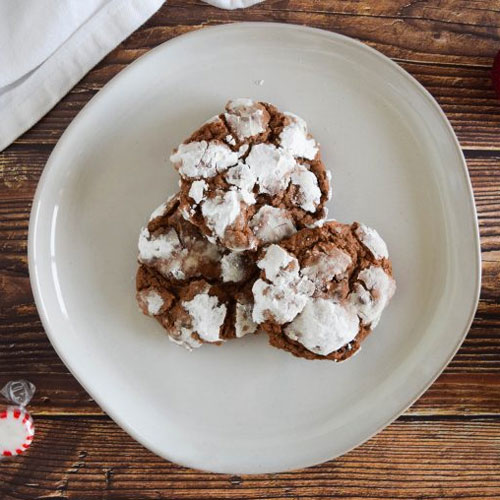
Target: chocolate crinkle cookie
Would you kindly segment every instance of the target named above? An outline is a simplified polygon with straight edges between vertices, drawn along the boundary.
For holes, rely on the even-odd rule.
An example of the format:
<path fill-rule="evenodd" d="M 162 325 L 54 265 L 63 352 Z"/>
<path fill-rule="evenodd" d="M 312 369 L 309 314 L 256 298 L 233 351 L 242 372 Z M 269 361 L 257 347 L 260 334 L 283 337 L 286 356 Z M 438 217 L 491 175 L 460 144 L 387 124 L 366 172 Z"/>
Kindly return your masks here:
<path fill-rule="evenodd" d="M 330 176 L 320 158 L 319 145 L 309 133 L 306 122 L 296 115 L 281 112 L 270 104 L 240 98 L 228 102 L 224 112 L 205 123 L 176 149 L 170 158 L 181 177 L 179 198 L 182 215 L 194 225 L 212 242 L 233 250 L 254 250 L 262 245 L 278 241 L 291 235 L 300 228 L 320 226 L 327 214 L 326 203 L 330 197 Z"/>
<path fill-rule="evenodd" d="M 347 225 L 332 221 L 319 228 L 304 229 L 277 244 L 272 244 L 261 250 L 257 263 L 262 272 L 253 285 L 254 303 L 253 320 L 268 333 L 271 345 L 290 352 L 296 356 L 308 359 L 325 359 L 340 361 L 347 359 L 360 349 L 360 344 L 378 323 L 382 313 L 395 292 L 395 282 L 386 244 L 375 230 L 358 223 Z"/>
<path fill-rule="evenodd" d="M 311 135 L 304 120 L 293 114 L 281 112 L 271 104 L 240 98 L 228 102 L 224 112 L 209 120 L 174 150 L 170 159 L 180 175 L 179 191 L 154 211 L 139 237 L 139 267 L 136 278 L 137 301 L 143 313 L 156 319 L 166 331 L 170 340 L 191 350 L 205 343 L 217 344 L 263 330 L 268 333 L 271 345 L 306 359 L 345 360 L 359 350 L 361 342 L 375 327 L 395 291 L 395 284 L 386 244 L 375 230 L 357 222 L 351 225 L 326 220 L 326 203 L 331 198 L 330 175 L 320 158 L 319 145 Z"/>
<path fill-rule="evenodd" d="M 253 300 L 251 286 L 258 272 L 254 262 L 255 256 L 244 252 L 236 253 L 208 241 L 197 228 L 183 218 L 180 212 L 178 196 L 174 196 L 154 211 L 146 227 L 142 229 L 139 239 L 139 268 L 136 279 L 137 301 L 144 314 L 154 317 L 165 329 L 171 340 L 189 349 L 198 347 L 204 343 L 221 343 L 228 339 L 241 337 L 248 333 L 255 333 L 258 327 L 252 320 Z"/>

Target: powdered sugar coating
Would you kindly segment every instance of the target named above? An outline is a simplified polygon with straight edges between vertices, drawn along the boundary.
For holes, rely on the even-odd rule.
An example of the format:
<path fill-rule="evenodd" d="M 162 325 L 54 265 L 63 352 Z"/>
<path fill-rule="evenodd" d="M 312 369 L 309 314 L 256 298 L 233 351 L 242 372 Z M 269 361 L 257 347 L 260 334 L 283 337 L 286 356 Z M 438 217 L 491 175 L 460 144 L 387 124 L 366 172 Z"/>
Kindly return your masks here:
<path fill-rule="evenodd" d="M 302 311 L 285 329 L 285 334 L 291 339 L 300 343 L 310 351 L 323 356 L 339 349 L 353 340 L 359 331 L 359 319 L 354 307 L 347 306 L 328 300 L 317 298 L 308 300 Z"/>
<path fill-rule="evenodd" d="M 191 315 L 193 332 L 196 332 L 200 338 L 208 342 L 216 342 L 222 340 L 220 336 L 222 326 L 227 312 L 227 308 L 224 304 L 220 304 L 218 298 L 210 295 L 205 291 L 196 295 L 192 300 L 182 303 L 183 308 Z"/>
<path fill-rule="evenodd" d="M 178 198 L 172 198 L 167 202 L 154 211 L 149 223 L 146 227 L 141 230 L 138 243 L 139 251 L 138 259 L 140 263 L 153 267 L 167 279 L 182 280 L 199 276 L 201 268 L 208 266 L 214 267 L 220 260 L 224 250 L 204 238 L 195 227 L 183 219 L 177 211 L 178 203 Z M 149 227 L 155 228 L 152 234 Z M 167 218 L 162 222 L 162 216 Z M 170 210 L 173 214 L 167 215 Z"/>
<path fill-rule="evenodd" d="M 166 331 L 170 340 L 191 350 L 205 343 L 218 343 L 255 331 L 256 327 L 251 319 L 252 299 L 251 289 L 256 271 L 253 255 L 245 252 L 231 252 L 226 248 L 210 242 L 199 230 L 181 216 L 179 196 L 175 196 L 156 210 L 145 228 L 141 231 L 140 244 L 139 267 L 136 278 L 137 301 L 143 313 L 156 319 Z"/>
<path fill-rule="evenodd" d="M 264 256 L 257 264 L 265 273 L 265 279 L 258 279 L 252 289 L 254 300 L 253 320 L 257 323 L 261 323 L 271 318 L 279 324 L 283 324 L 292 321 L 302 310 L 306 304 L 309 297 L 314 289 L 314 285 L 308 280 L 299 276 L 299 265 L 297 259 L 277 245 L 270 245 L 267 249 Z"/>
<path fill-rule="evenodd" d="M 230 144 L 230 145 L 234 146 L 236 145 L 236 141 L 234 137 L 232 135 L 228 134 L 225 138 L 226 143 Z"/>
<path fill-rule="evenodd" d="M 145 298 L 148 308 L 148 312 L 152 315 L 158 314 L 164 304 L 163 298 L 159 295 L 156 291 L 152 290 L 147 295 Z"/>
<path fill-rule="evenodd" d="M 266 279 L 272 282 L 284 279 L 292 273 L 295 273 L 298 269 L 298 260 L 278 245 L 270 245 L 267 249 L 263 258 L 260 259 L 256 265 L 265 272 Z"/>
<path fill-rule="evenodd" d="M 146 289 L 138 293 L 138 299 L 140 303 L 141 308 L 144 309 L 146 314 L 153 316 L 159 314 L 161 310 L 164 305 L 164 301 L 160 294 L 154 289 L 150 288 L 151 289 Z"/>
<path fill-rule="evenodd" d="M 198 204 L 204 199 L 204 194 L 205 190 L 207 187 L 207 183 L 203 180 L 197 180 L 192 183 L 189 191 L 189 195 L 197 205 Z"/>
<path fill-rule="evenodd" d="M 297 197 L 297 204 L 306 211 L 310 212 L 314 212 L 321 199 L 321 191 L 318 185 L 317 179 L 313 172 L 312 172 L 301 165 L 297 165 L 297 168 L 291 173 L 291 182 L 299 187 L 299 193 Z"/>
<path fill-rule="evenodd" d="M 243 144 L 239 147 L 238 152 L 238 157 L 240 157 L 244 156 L 249 149 L 251 147 L 247 144 Z"/>
<path fill-rule="evenodd" d="M 297 231 L 292 218 L 286 210 L 268 205 L 263 205 L 250 221 L 249 225 L 256 237 L 264 243 L 273 243 L 290 236 Z"/>
<path fill-rule="evenodd" d="M 331 181 L 332 177 L 331 171 L 330 170 L 326 170 L 326 175 L 328 182 L 329 185 L 328 189 L 327 200 L 331 200 L 333 193 L 333 189 Z M 328 210 L 326 207 L 324 208 L 327 210 Z"/>
<path fill-rule="evenodd" d="M 253 321 L 252 317 L 252 313 L 253 309 L 252 304 L 248 303 L 244 304 L 238 302 L 236 305 L 235 322 L 235 333 L 237 338 L 240 338 L 248 334 L 254 333 L 257 331 L 258 325 Z"/>
<path fill-rule="evenodd" d="M 220 238 L 223 238 L 227 227 L 236 220 L 241 210 L 240 197 L 236 191 L 227 191 L 225 193 L 206 200 L 202 206 L 202 213 L 206 221 L 207 226 Z"/>
<path fill-rule="evenodd" d="M 259 187 L 259 193 L 274 195 L 283 190 L 289 185 L 291 173 L 297 166 L 296 162 L 292 155 L 287 151 L 270 144 L 261 143 L 253 146 L 245 161 L 255 176 Z"/>
<path fill-rule="evenodd" d="M 385 272 L 382 268 L 375 266 L 371 266 L 361 271 L 358 276 L 358 282 L 354 290 L 350 297 L 350 302 L 355 308 L 364 325 L 369 325 L 373 328 L 377 326 L 383 311 L 394 294 L 396 288 L 394 279 Z"/>
<path fill-rule="evenodd" d="M 237 282 L 242 281 L 246 277 L 247 273 L 246 267 L 248 264 L 241 253 L 234 252 L 230 252 L 221 258 L 221 270 L 222 280 L 225 282 Z"/>
<path fill-rule="evenodd" d="M 255 203 L 255 198 L 251 190 L 253 187 L 252 178 L 247 166 L 240 163 L 229 169 L 226 174 L 227 181 L 234 185 L 227 191 L 223 191 L 208 199 L 204 195 L 207 188 L 207 183 L 203 180 L 199 180 L 192 183 L 189 191 L 189 195 L 193 201 L 201 206 L 201 212 L 205 219 L 207 225 L 220 239 L 224 238 L 226 229 L 240 216 L 242 209 L 242 204 L 251 205 Z M 189 221 L 194 212 L 189 213 L 183 212 L 183 216 Z"/>
<path fill-rule="evenodd" d="M 342 278 L 352 262 L 350 255 L 339 249 L 333 249 L 328 253 L 318 253 L 309 265 L 302 268 L 301 273 L 313 282 L 319 287 L 323 286 L 324 283 L 328 283 L 335 278 Z"/>
<path fill-rule="evenodd" d="M 138 248 L 139 250 L 139 259 L 144 263 L 156 258 L 170 258 L 173 253 L 181 250 L 182 247 L 177 234 L 173 229 L 165 233 L 158 235 L 151 235 L 146 226 L 141 231 L 139 238 Z"/>
<path fill-rule="evenodd" d="M 270 245 L 260 256 L 257 265 L 262 271 L 260 278 L 253 286 L 255 305 L 253 318 L 270 334 L 271 343 L 302 357 L 315 358 L 310 354 L 304 354 L 304 348 L 320 358 L 332 355 L 329 359 L 341 360 L 352 355 L 351 351 L 359 349 L 359 334 L 363 338 L 377 325 L 384 309 L 394 294 L 395 286 L 390 263 L 385 256 L 378 258 L 371 252 L 366 251 L 362 238 L 367 234 L 379 234 L 368 228 L 356 223 L 351 226 L 330 221 L 321 229 L 304 229 L 279 244 Z"/>
<path fill-rule="evenodd" d="M 265 131 L 266 121 L 263 107 L 251 99 L 239 98 L 228 102 L 226 108 L 225 119 L 231 129 L 240 140 L 257 135 Z"/>
<path fill-rule="evenodd" d="M 290 124 L 284 127 L 280 135 L 280 143 L 283 148 L 291 152 L 292 155 L 296 157 L 302 157 L 311 160 L 315 158 L 318 152 L 318 147 L 315 140 L 308 136 L 307 124 L 303 119 L 292 113 L 283 113 L 290 118 Z"/>
<path fill-rule="evenodd" d="M 143 263 L 149 263 L 153 261 L 161 261 L 165 262 L 164 272 L 173 274 L 178 279 L 184 279 L 184 274 L 180 266 L 181 260 L 185 255 L 186 251 L 182 246 L 177 234 L 173 228 L 167 232 L 152 236 L 146 226 L 141 231 L 138 244 L 139 252 L 139 261 Z"/>
<path fill-rule="evenodd" d="M 176 152 L 170 156 L 170 160 L 183 178 L 210 178 L 226 170 L 231 166 L 236 164 L 238 160 L 238 153 L 234 152 L 224 143 L 202 141 L 179 145 Z"/>
<path fill-rule="evenodd" d="M 200 169 L 200 174 L 197 168 L 207 148 L 207 141 L 202 141 L 200 142 L 193 142 L 186 144 L 180 144 L 176 151 L 170 156 L 170 160 L 182 175 L 195 177 L 200 175 L 203 176 L 203 170 Z"/>
<path fill-rule="evenodd" d="M 363 224 L 359 224 L 359 226 L 356 231 L 356 233 L 361 242 L 368 248 L 376 259 L 388 258 L 388 251 L 387 246 L 385 242 L 380 236 L 378 232 L 374 229 L 367 226 Z"/>
<path fill-rule="evenodd" d="M 202 230 L 203 234 L 225 247 L 241 250 L 252 250 L 264 244 L 289 235 L 298 228 L 321 224 L 326 216 L 325 204 L 328 198 L 329 184 L 327 174 L 319 156 L 318 144 L 308 135 L 306 122 L 295 115 L 282 113 L 270 104 L 244 99 L 236 99 L 227 103 L 225 112 L 219 118 L 201 127 L 192 134 L 190 138 L 178 147 L 170 159 L 181 175 L 181 209 L 184 217 Z M 258 213 L 264 205 L 270 205 L 283 215 L 274 227 L 279 228 L 276 236 L 261 223 L 265 211 Z M 230 190 L 236 194 L 226 195 Z M 263 235 L 265 239 L 261 240 L 259 234 Z M 204 180 L 206 185 L 198 182 Z"/>
<path fill-rule="evenodd" d="M 203 276 L 207 276 L 211 279 L 218 277 L 217 266 L 226 250 L 211 242 L 200 233 L 198 229 L 183 218 L 178 209 L 179 205 L 178 197 L 174 197 L 154 211 L 147 226 L 141 230 L 139 241 L 139 253 L 138 258 L 139 262 L 152 267 L 167 279 L 182 280 Z"/>
<path fill-rule="evenodd" d="M 252 195 L 254 202 L 256 202 L 252 192 L 256 182 L 256 178 L 255 174 L 248 164 L 240 162 L 235 166 L 229 169 L 228 170 L 225 175 L 225 178 L 227 182 Z"/>

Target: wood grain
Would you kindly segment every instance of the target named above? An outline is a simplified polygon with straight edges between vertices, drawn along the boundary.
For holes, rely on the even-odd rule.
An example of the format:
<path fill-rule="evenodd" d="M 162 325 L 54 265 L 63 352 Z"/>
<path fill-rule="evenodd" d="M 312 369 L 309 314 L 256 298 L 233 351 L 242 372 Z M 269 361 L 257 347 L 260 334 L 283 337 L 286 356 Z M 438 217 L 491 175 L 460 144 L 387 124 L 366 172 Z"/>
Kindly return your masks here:
<path fill-rule="evenodd" d="M 184 468 L 162 460 L 143 448 L 107 419 L 93 418 L 70 419 L 66 418 L 38 418 L 34 444 L 24 457 L 0 464 L 0 496 L 4 499 L 21 499 L 77 498 L 81 500 L 98 498 L 117 499 L 178 499 L 225 498 L 242 499 L 342 498 L 390 499 L 500 498 L 500 479 L 498 472 L 500 453 L 500 422 L 484 419 L 437 419 L 430 421 L 410 419 L 399 420 L 362 446 L 340 458 L 318 466 L 295 472 L 246 476 L 210 474 Z"/>
<path fill-rule="evenodd" d="M 169 2 L 161 11 L 110 54 L 93 70 L 43 119 L 16 142 L 26 144 L 54 144 L 74 117 L 101 87 L 126 66 L 155 46 L 178 35 L 210 25 L 251 20 L 294 23 L 325 29 L 357 38 L 396 60 L 429 90 L 438 101 L 452 123 L 463 146 L 469 148 L 500 149 L 500 103 L 493 93 L 490 73 L 493 57 L 500 48 L 500 14 L 497 1 L 473 2 L 441 1 L 437 7 L 427 2 L 402 0 L 381 2 L 326 0 L 269 0 L 248 10 L 222 11 L 202 3 L 176 0 Z"/>

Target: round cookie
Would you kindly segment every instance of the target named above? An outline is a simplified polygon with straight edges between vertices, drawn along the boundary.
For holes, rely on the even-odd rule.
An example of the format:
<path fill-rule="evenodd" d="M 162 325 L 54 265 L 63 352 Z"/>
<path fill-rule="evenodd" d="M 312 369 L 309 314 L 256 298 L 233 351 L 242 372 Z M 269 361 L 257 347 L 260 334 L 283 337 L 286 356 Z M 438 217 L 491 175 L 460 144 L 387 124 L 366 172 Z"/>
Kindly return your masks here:
<path fill-rule="evenodd" d="M 139 252 L 138 258 L 139 262 L 153 268 L 169 280 L 178 281 L 183 281 L 195 278 L 204 278 L 210 280 L 220 280 L 224 282 L 241 282 L 247 280 L 255 271 L 254 256 L 246 252 L 234 252 L 211 242 L 193 225 L 183 218 L 180 211 L 180 201 L 178 195 L 174 195 L 154 211 L 147 225 L 141 231 L 138 244 Z"/>
<path fill-rule="evenodd" d="M 360 349 L 360 343 L 377 325 L 384 309 L 395 292 L 395 284 L 386 244 L 375 230 L 358 223 L 350 225 L 329 221 L 319 228 L 304 229 L 278 244 L 271 244 L 260 252 L 257 265 L 261 270 L 260 277 L 253 286 L 254 303 L 253 320 L 268 333 L 272 345 L 290 352 L 296 356 L 308 359 L 325 359 L 340 361 L 347 359 Z"/>
<path fill-rule="evenodd" d="M 234 250 L 251 250 L 289 236 L 301 228 L 319 226 L 327 216 L 326 203 L 330 197 L 330 176 L 321 160 L 317 143 L 308 132 L 306 121 L 295 115 L 281 112 L 272 105 L 247 99 L 235 99 L 227 103 L 225 111 L 204 124 L 176 149 L 170 159 L 180 175 L 180 203 L 183 216 L 197 227 L 213 242 Z"/>
<path fill-rule="evenodd" d="M 136 278 L 137 301 L 144 314 L 154 317 L 166 330 L 171 340 L 190 349 L 205 343 L 219 343 L 231 338 L 241 337 L 248 333 L 254 333 L 257 327 L 251 319 L 253 300 L 251 286 L 258 273 L 253 256 L 244 252 L 232 252 L 208 241 L 197 229 L 180 215 L 178 196 L 174 196 L 154 211 L 146 227 L 142 229 L 139 239 L 139 268 Z"/>

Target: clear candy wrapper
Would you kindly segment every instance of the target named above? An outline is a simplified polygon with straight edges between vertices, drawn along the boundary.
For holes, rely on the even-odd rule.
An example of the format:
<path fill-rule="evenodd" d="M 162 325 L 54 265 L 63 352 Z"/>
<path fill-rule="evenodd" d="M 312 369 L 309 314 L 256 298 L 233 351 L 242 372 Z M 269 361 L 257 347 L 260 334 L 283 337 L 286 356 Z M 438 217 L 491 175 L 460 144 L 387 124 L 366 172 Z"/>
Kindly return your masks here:
<path fill-rule="evenodd" d="M 19 455 L 29 448 L 34 437 L 35 430 L 32 418 L 25 408 L 34 395 L 36 388 L 31 382 L 25 380 L 9 381 L 0 391 L 0 394 L 11 404 L 3 406 L 0 402 L 0 459 Z"/>

